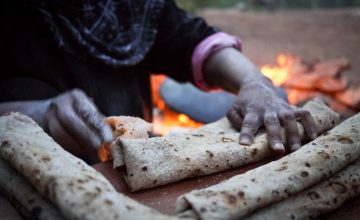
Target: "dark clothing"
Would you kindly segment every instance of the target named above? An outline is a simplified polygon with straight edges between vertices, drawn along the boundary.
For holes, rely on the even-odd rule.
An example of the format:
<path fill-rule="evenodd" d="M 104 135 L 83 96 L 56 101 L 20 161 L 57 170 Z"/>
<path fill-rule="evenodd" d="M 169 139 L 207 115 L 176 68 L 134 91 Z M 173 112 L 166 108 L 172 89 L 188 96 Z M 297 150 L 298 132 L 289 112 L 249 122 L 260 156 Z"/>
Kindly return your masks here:
<path fill-rule="evenodd" d="M 165 1 L 158 19 L 158 25 L 156 37 L 154 43 L 143 59 L 134 66 L 122 65 L 112 65 L 112 62 L 104 62 L 91 55 L 84 52 L 83 56 L 73 55 L 65 47 L 62 51 L 54 41 L 54 36 L 38 11 L 17 0 L 7 0 L 7 7 L 2 7 L 1 11 L 0 60 L 1 75 L 0 84 L 0 102 L 19 100 L 35 100 L 49 98 L 74 88 L 80 88 L 93 98 L 100 111 L 106 115 L 129 115 L 149 118 L 142 112 L 145 106 L 147 115 L 151 109 L 149 75 L 151 73 L 164 73 L 179 81 L 192 81 L 191 66 L 191 56 L 196 45 L 202 40 L 216 31 L 213 27 L 209 27 L 201 18 L 191 18 L 184 12 L 176 7 L 173 1 Z M 139 4 L 143 1 L 133 1 Z"/>
<path fill-rule="evenodd" d="M 170 4 L 170 1 L 158 0 L 98 0 L 94 1 L 84 0 L 53 0 L 49 1 L 39 0 L 30 0 L 32 6 L 39 11 L 44 21 L 47 23 L 57 45 L 70 53 L 82 58 L 89 56 L 115 68 L 120 68 L 126 66 L 133 66 L 141 62 L 154 44 L 158 31 L 161 16 L 165 7 Z"/>

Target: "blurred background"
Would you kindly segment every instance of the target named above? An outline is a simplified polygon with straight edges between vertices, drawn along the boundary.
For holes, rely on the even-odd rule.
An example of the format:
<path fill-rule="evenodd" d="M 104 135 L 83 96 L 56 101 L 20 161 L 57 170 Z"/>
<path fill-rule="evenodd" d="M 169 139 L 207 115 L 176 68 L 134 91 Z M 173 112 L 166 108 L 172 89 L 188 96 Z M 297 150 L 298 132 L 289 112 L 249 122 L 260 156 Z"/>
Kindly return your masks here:
<path fill-rule="evenodd" d="M 245 9 L 245 8 L 254 10 L 269 9 L 286 9 L 309 8 L 313 9 L 322 8 L 326 8 L 349 7 L 360 6 L 360 0 L 195 0 L 191 1 L 185 0 L 176 0 L 179 6 L 189 11 L 195 11 L 200 9 L 209 7 L 216 8 L 221 8 L 236 7 L 240 8 Z"/>
<path fill-rule="evenodd" d="M 321 60 L 343 56 L 350 60 L 352 68 L 348 74 L 351 79 L 356 81 L 360 80 L 357 76 L 360 72 L 360 0 L 195 0 L 191 1 L 187 0 L 176 0 L 179 6 L 195 15 L 204 17 L 208 23 L 217 27 L 224 31 L 242 38 L 244 52 L 248 57 L 260 67 L 269 63 L 274 63 L 278 54 L 283 53 L 288 53 L 299 56 L 308 62 L 315 62 Z"/>
<path fill-rule="evenodd" d="M 360 111 L 360 0 L 192 0 L 176 0 L 178 6 L 186 10 L 195 16 L 201 16 L 211 25 L 219 28 L 223 31 L 239 37 L 243 43 L 243 53 L 258 66 L 262 73 L 271 79 L 278 86 L 284 89 L 291 104 L 299 105 L 314 97 L 321 98 L 333 109 L 346 118 Z M 155 129 L 160 123 L 159 134 L 166 134 L 173 126 L 184 127 L 197 127 L 210 121 L 204 121 L 199 115 L 214 120 L 226 111 L 231 104 L 231 98 L 226 99 L 215 93 L 210 98 L 216 99 L 215 103 L 219 103 L 220 99 L 226 103 L 221 107 L 207 109 L 219 109 L 212 117 L 193 108 L 178 108 L 178 103 L 169 102 L 166 100 L 185 100 L 181 98 L 165 99 L 174 89 L 160 93 L 172 83 L 162 83 L 166 78 L 153 78 L 153 93 L 155 110 Z M 205 95 L 192 89 L 192 93 L 197 93 L 201 100 L 205 100 Z M 185 85 L 176 89 L 179 91 L 189 85 Z M 196 97 L 194 94 L 186 97 Z M 192 109 L 189 114 L 188 109 Z"/>

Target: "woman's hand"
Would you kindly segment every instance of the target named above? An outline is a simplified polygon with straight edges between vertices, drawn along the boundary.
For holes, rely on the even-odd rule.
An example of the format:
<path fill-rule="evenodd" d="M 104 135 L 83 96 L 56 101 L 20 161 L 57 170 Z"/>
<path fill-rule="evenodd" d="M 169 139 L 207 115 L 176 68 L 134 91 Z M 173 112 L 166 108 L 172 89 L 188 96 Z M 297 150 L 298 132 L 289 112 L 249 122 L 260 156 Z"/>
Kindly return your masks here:
<path fill-rule="evenodd" d="M 75 89 L 62 94 L 49 100 L 44 115 L 44 120 L 43 122 L 45 130 L 53 137 L 55 141 L 61 145 L 67 150 L 75 155 L 79 156 L 92 163 L 98 162 L 97 151 L 102 143 L 108 143 L 112 141 L 112 137 L 111 130 L 104 121 L 104 116 L 99 112 L 94 104 L 88 96 L 82 91 L 78 89 Z"/>
<path fill-rule="evenodd" d="M 314 139 L 316 136 L 315 124 L 309 112 L 304 110 L 294 108 L 287 104 L 277 93 L 275 88 L 269 80 L 263 76 L 257 68 L 245 57 L 238 51 L 232 47 L 221 50 L 209 57 L 204 66 L 204 78 L 208 84 L 218 86 L 228 91 L 238 94 L 237 99 L 232 107 L 229 111 L 227 116 L 232 125 L 240 131 L 240 144 L 249 145 L 253 143 L 254 136 L 261 127 L 265 127 L 270 146 L 275 152 L 284 152 L 285 150 L 281 136 L 281 127 L 284 127 L 289 145 L 291 150 L 297 150 L 301 145 L 300 137 L 296 122 L 300 121 L 303 125 L 306 133 L 310 139 Z"/>
<path fill-rule="evenodd" d="M 314 122 L 309 112 L 301 109 L 297 109 L 290 106 L 281 98 L 279 96 L 274 88 L 266 83 L 253 83 L 241 87 L 237 99 L 227 115 L 228 119 L 234 127 L 240 130 L 240 144 L 249 145 L 253 143 L 254 136 L 261 126 L 266 128 L 267 135 L 270 146 L 274 151 L 282 153 L 286 150 L 282 142 L 281 131 L 281 127 L 283 126 L 286 132 L 287 139 L 290 150 L 295 151 L 301 147 L 301 142 L 299 133 L 296 122 L 299 121 L 303 124 L 306 134 L 312 139 L 316 138 L 316 132 Z"/>
<path fill-rule="evenodd" d="M 20 112 L 32 118 L 58 143 L 65 149 L 71 153 L 86 160 L 88 163 L 94 163 L 99 161 L 97 151 L 101 144 L 112 142 L 112 134 L 110 129 L 104 121 L 104 116 L 99 112 L 94 104 L 88 96 L 82 91 L 78 89 L 74 89 L 63 93 L 53 98 L 45 100 L 23 101 L 17 101 L 0 103 L 0 115 L 7 112 Z"/>

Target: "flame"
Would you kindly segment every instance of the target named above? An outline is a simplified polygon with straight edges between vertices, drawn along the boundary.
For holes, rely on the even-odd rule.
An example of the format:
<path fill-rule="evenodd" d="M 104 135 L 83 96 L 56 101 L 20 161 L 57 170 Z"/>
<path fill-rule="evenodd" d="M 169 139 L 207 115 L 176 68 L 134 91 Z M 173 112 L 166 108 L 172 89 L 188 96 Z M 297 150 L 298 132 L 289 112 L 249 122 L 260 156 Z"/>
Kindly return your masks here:
<path fill-rule="evenodd" d="M 291 72 L 291 69 L 293 65 L 297 60 L 297 58 L 290 55 L 283 54 L 279 54 L 276 60 L 276 64 L 274 65 L 267 64 L 261 67 L 261 71 L 264 75 L 272 80 L 275 85 L 280 86 L 288 79 Z"/>
<path fill-rule="evenodd" d="M 161 84 L 166 79 L 166 75 L 151 75 L 152 97 L 154 109 L 153 114 L 154 133 L 161 135 L 166 135 L 172 129 L 176 127 L 195 128 L 202 126 L 203 124 L 195 121 L 183 114 L 178 113 L 174 111 L 169 108 L 161 97 L 159 93 L 159 89 Z"/>
<path fill-rule="evenodd" d="M 260 68 L 261 72 L 267 77 L 271 79 L 275 86 L 281 86 L 291 77 L 296 77 L 297 74 L 301 73 L 306 72 L 305 66 L 302 65 L 302 61 L 298 57 L 286 54 L 279 54 L 276 59 L 276 65 L 266 64 Z M 313 94 L 311 92 L 301 91 L 294 89 L 287 89 L 286 92 L 288 96 L 288 100 L 290 104 L 295 105 Z"/>
<path fill-rule="evenodd" d="M 287 92 L 288 98 L 288 102 L 293 105 L 297 104 L 299 95 L 300 95 L 300 92 L 297 90 L 292 90 Z"/>

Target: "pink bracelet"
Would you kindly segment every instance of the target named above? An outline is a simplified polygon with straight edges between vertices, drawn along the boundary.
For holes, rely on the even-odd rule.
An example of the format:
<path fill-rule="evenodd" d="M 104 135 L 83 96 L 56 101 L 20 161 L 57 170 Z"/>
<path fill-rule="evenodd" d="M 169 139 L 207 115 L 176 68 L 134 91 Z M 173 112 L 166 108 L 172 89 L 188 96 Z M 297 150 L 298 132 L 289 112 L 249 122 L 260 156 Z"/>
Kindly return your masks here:
<path fill-rule="evenodd" d="M 233 47 L 241 51 L 241 45 L 242 45 L 241 41 L 238 37 L 227 34 L 223 32 L 219 32 L 211 35 L 200 42 L 196 47 L 193 53 L 192 58 L 192 67 L 195 84 L 204 91 L 216 89 L 210 86 L 204 81 L 203 74 L 203 65 L 207 58 L 214 53 L 222 49 L 229 47 Z"/>

